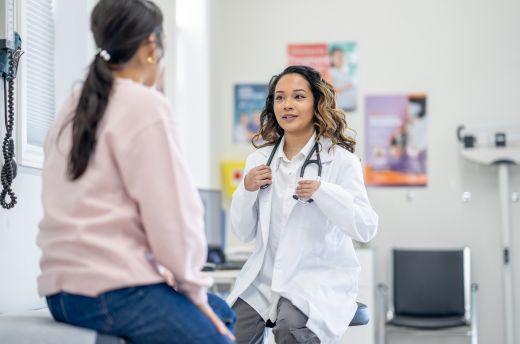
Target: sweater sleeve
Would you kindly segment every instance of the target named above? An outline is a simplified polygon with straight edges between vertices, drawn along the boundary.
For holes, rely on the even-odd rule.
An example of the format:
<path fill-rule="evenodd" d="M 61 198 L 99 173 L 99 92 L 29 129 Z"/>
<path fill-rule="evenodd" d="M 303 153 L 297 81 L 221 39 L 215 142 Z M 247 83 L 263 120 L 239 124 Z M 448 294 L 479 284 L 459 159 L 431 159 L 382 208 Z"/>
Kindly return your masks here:
<path fill-rule="evenodd" d="M 137 133 L 117 157 L 125 187 L 138 206 L 141 219 L 152 253 L 157 261 L 173 273 L 179 292 L 183 293 L 195 304 L 207 303 L 207 289 L 212 283 L 211 278 L 202 275 L 201 270 L 207 256 L 207 245 L 204 230 L 202 202 L 187 167 L 169 106 L 158 110 L 164 112 L 160 118 Z"/>

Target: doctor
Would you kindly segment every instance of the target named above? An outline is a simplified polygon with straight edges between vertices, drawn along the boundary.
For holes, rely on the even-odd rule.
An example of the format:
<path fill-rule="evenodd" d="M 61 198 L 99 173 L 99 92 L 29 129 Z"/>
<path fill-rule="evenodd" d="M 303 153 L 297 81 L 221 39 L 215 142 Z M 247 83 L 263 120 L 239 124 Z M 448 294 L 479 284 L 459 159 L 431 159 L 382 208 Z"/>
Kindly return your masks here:
<path fill-rule="evenodd" d="M 261 130 L 253 139 L 253 145 L 259 149 L 248 157 L 244 173 L 245 178 L 233 196 L 231 211 L 232 230 L 243 241 L 257 240 L 254 251 L 244 266 L 228 299 L 237 314 L 236 335 L 238 344 L 261 343 L 264 339 L 266 322 L 276 323 L 273 332 L 277 344 L 292 343 L 337 343 L 355 314 L 359 267 L 352 241 L 367 242 L 373 238 L 377 230 L 378 217 L 371 207 L 365 189 L 360 161 L 353 153 L 355 141 L 344 134 L 347 127 L 344 112 L 337 108 L 334 87 L 322 78 L 319 72 L 305 66 L 291 66 L 270 80 L 268 97 L 261 118 Z M 254 143 L 261 138 L 266 142 L 260 146 Z"/>

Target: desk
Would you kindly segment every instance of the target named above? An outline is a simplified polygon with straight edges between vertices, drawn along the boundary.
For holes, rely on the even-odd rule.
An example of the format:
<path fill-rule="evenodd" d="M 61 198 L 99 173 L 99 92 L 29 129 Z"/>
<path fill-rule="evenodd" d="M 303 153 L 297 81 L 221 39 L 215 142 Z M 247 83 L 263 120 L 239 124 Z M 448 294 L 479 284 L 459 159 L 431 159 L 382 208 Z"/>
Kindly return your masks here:
<path fill-rule="evenodd" d="M 203 272 L 203 274 L 210 277 L 214 280 L 215 284 L 226 284 L 224 283 L 234 284 L 236 278 L 240 270 L 217 270 L 213 271 L 207 271 Z"/>
<path fill-rule="evenodd" d="M 214 281 L 213 285 L 209 291 L 216 294 L 222 298 L 226 299 L 234 285 L 236 279 L 240 270 L 217 270 L 213 271 L 206 271 L 202 273 L 205 275 L 211 277 Z"/>
<path fill-rule="evenodd" d="M 359 288 L 358 301 L 366 304 L 369 307 L 370 321 L 368 325 L 356 327 L 350 327 L 347 332 L 340 341 L 340 344 L 350 344 L 354 343 L 373 344 L 375 339 L 375 320 L 374 281 L 374 252 L 370 249 L 357 249 L 356 253 L 362 269 L 359 278 Z M 227 297 L 234 284 L 236 278 L 238 274 L 239 270 L 216 270 L 218 271 L 204 272 L 204 274 L 213 278 L 215 283 L 211 290 L 220 296 Z M 269 344 L 273 344 L 274 340 L 271 333 L 268 339 Z"/>

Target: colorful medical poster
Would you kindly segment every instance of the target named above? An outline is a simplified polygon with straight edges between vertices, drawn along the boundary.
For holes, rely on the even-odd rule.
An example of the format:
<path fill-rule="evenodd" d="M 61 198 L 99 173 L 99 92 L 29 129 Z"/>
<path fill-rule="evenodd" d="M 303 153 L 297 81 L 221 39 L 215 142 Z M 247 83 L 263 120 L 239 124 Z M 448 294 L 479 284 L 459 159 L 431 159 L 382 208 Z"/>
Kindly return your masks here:
<path fill-rule="evenodd" d="M 329 69 L 328 46 L 326 43 L 319 43 L 317 44 L 289 44 L 287 52 L 288 54 L 288 65 L 302 65 L 311 67 L 317 70 L 328 80 L 329 78 Z"/>
<path fill-rule="evenodd" d="M 333 43 L 299 44 L 288 44 L 288 65 L 303 65 L 312 67 L 322 73 L 325 79 L 331 82 L 336 89 L 337 95 L 337 106 L 348 112 L 354 112 L 357 108 L 357 79 L 358 65 L 357 44 L 354 42 L 335 42 Z"/>
<path fill-rule="evenodd" d="M 414 95 L 395 95 L 367 96 L 365 100 L 366 121 L 365 172 L 365 180 L 368 185 L 391 186 L 427 186 L 427 133 L 426 96 L 422 94 Z"/>
<path fill-rule="evenodd" d="M 329 65 L 329 79 L 336 89 L 337 95 L 337 106 L 348 112 L 354 112 L 357 108 L 357 73 L 358 65 L 357 44 L 353 42 L 345 42 L 341 43 L 330 43 L 328 47 Z"/>
<path fill-rule="evenodd" d="M 252 138 L 260 130 L 260 115 L 265 103 L 267 97 L 268 87 L 266 84 L 237 84 L 234 88 L 234 96 L 235 102 L 234 107 L 233 130 L 233 143 L 241 144 L 250 143 Z"/>

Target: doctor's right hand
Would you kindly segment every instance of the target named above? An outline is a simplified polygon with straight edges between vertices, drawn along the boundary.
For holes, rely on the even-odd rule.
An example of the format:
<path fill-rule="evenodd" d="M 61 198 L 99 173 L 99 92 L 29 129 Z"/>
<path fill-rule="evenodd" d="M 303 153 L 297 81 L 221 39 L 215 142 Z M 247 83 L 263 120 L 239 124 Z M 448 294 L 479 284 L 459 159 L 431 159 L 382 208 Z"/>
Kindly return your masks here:
<path fill-rule="evenodd" d="M 271 168 L 266 165 L 260 165 L 250 170 L 244 179 L 244 185 L 246 190 L 252 192 L 257 191 L 261 186 L 266 185 L 270 185 L 272 182 L 272 175 Z"/>

